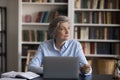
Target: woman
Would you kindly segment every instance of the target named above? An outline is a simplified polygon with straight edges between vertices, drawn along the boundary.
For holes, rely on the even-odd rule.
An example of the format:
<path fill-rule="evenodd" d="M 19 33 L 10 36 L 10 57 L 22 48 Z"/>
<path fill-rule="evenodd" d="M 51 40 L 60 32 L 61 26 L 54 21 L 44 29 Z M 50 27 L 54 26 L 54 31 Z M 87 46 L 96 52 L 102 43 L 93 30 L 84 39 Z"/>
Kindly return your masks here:
<path fill-rule="evenodd" d="M 31 61 L 29 66 L 29 70 L 34 72 L 38 73 L 42 72 L 40 67 L 42 64 L 43 56 L 66 56 L 79 57 L 80 65 L 80 70 L 81 74 L 90 75 L 92 72 L 91 66 L 88 63 L 84 55 L 81 44 L 78 41 L 69 39 L 70 35 L 70 25 L 68 17 L 64 16 L 59 16 L 57 17 L 50 22 L 49 28 L 48 31 L 49 29 L 49 34 L 51 38 L 50 40 L 45 41 L 40 44 L 37 52 L 35 56 Z"/>

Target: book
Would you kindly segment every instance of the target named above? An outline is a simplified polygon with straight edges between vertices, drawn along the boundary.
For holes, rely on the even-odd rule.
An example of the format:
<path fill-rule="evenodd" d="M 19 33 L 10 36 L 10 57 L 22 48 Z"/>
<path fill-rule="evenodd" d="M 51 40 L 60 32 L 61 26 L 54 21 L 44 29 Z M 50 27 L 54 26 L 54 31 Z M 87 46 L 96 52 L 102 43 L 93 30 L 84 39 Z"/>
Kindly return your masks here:
<path fill-rule="evenodd" d="M 81 7 L 81 0 L 75 0 L 75 7 L 76 9 L 80 9 Z"/>
<path fill-rule="evenodd" d="M 44 39 L 45 41 L 48 40 L 48 31 L 44 31 Z"/>
<path fill-rule="evenodd" d="M 8 72 L 2 73 L 1 77 L 4 78 L 13 78 L 20 77 L 26 79 L 33 79 L 40 76 L 40 75 L 37 74 L 33 72 L 27 71 L 29 72 L 21 72 L 12 71 Z"/>
<path fill-rule="evenodd" d="M 88 0 L 87 5 L 88 5 L 88 9 L 92 8 L 91 7 L 91 1 L 93 0 Z"/>
<path fill-rule="evenodd" d="M 54 0 L 50 0 L 51 3 L 54 3 L 56 1 Z"/>
<path fill-rule="evenodd" d="M 88 0 L 81 0 L 81 8 L 88 8 Z"/>
<path fill-rule="evenodd" d="M 92 42 L 90 44 L 90 54 L 95 54 L 95 44 L 96 43 Z"/>
<path fill-rule="evenodd" d="M 32 31 L 31 29 L 29 33 L 30 37 L 30 40 L 28 40 L 32 42 L 37 41 L 36 38 L 36 30 L 34 28 Z"/>
<path fill-rule="evenodd" d="M 98 0 L 94 0 L 93 3 L 93 9 L 97 9 L 98 4 Z"/>
<path fill-rule="evenodd" d="M 95 54 L 95 43 L 83 42 L 81 42 L 81 43 L 83 50 L 84 54 L 88 54 L 87 55 L 91 54 Z"/>
<path fill-rule="evenodd" d="M 46 11 L 43 11 L 41 15 L 40 20 L 39 22 L 42 23 L 45 16 Z"/>
<path fill-rule="evenodd" d="M 91 43 L 87 42 L 85 44 L 85 54 L 90 54 L 90 44 Z"/>
<path fill-rule="evenodd" d="M 78 39 L 77 34 L 78 36 L 78 30 L 77 32 L 78 28 L 77 30 L 78 27 L 75 27 L 74 30 L 74 39 Z"/>
<path fill-rule="evenodd" d="M 88 39 L 88 34 L 89 28 L 87 27 L 80 27 L 81 32 L 80 30 L 81 34 L 80 32 L 81 36 L 80 34 L 80 39 Z"/>
<path fill-rule="evenodd" d="M 100 0 L 100 9 L 104 9 L 104 0 Z"/>
<path fill-rule="evenodd" d="M 37 30 L 37 41 L 40 42 L 38 41 L 43 41 L 45 36 L 44 35 L 44 31 L 40 30 Z"/>
<path fill-rule="evenodd" d="M 45 23 L 47 21 L 46 18 L 48 15 L 48 11 L 44 11 L 42 15 L 41 20 L 40 22 Z"/>
<path fill-rule="evenodd" d="M 22 33 L 22 41 L 29 41 L 30 39 L 29 30 L 23 30 Z"/>
<path fill-rule="evenodd" d="M 40 12 L 42 11 L 38 12 L 36 20 L 36 22 L 40 22 L 41 16 L 42 16 L 42 12 Z"/>
<path fill-rule="evenodd" d="M 47 11 L 45 17 L 44 21 L 42 22 L 48 23 L 49 22 L 50 12 Z"/>

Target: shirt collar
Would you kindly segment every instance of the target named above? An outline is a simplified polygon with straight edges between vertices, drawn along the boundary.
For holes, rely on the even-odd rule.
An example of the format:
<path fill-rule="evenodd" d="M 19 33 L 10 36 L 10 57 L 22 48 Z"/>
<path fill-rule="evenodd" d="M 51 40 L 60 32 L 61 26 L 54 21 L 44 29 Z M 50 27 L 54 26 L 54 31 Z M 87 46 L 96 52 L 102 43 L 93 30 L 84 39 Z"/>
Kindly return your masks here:
<path fill-rule="evenodd" d="M 64 43 L 63 47 L 67 48 L 69 43 L 69 40 L 66 40 L 65 45 Z M 54 49 L 57 50 L 57 48 L 56 48 L 54 39 L 52 39 Z"/>
<path fill-rule="evenodd" d="M 68 47 L 69 41 L 67 40 L 64 45 L 66 49 Z"/>
<path fill-rule="evenodd" d="M 52 39 L 53 47 L 56 51 L 58 49 L 56 48 L 54 39 Z"/>

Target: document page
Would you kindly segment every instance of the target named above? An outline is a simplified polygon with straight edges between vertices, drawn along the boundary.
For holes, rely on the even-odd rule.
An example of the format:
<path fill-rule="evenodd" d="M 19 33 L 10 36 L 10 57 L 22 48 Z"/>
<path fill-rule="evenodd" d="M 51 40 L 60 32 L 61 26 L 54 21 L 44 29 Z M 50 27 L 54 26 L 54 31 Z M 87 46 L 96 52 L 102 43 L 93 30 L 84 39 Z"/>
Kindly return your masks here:
<path fill-rule="evenodd" d="M 19 77 L 20 78 L 27 79 L 31 79 L 41 76 L 33 72 L 27 71 L 29 72 L 22 72 L 10 71 L 11 72 L 6 72 L 1 75 L 2 78 L 9 78 L 13 79 L 14 78 L 18 78 Z"/>

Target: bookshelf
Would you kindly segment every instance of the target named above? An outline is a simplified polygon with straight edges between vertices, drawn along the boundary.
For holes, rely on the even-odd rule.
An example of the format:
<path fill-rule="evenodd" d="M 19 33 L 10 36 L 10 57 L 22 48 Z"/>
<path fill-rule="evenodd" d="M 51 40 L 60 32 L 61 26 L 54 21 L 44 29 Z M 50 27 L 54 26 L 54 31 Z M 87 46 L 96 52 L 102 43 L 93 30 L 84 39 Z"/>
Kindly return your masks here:
<path fill-rule="evenodd" d="M 92 60 L 93 72 L 93 74 L 111 74 L 114 69 L 114 67 L 113 69 L 115 61 L 114 58 L 116 58 L 119 54 L 120 56 L 120 49 L 119 51 L 120 45 L 120 21 L 116 19 L 119 18 L 120 18 L 119 13 L 120 13 L 120 9 L 119 4 L 120 6 L 120 1 L 118 0 L 75 0 L 73 1 L 74 5 L 73 12 L 74 12 L 72 16 L 73 22 L 74 32 L 73 30 L 74 39 L 77 39 L 80 43 L 81 41 L 82 47 L 83 45 L 83 50 L 85 54 L 88 59 Z M 112 67 L 108 68 L 110 67 L 107 68 L 109 70 L 105 70 L 106 68 L 104 68 L 108 66 L 112 66 Z M 98 69 L 95 68 L 98 67 Z M 102 63 L 105 62 L 107 63 Z M 100 68 L 101 66 L 101 70 Z"/>
<path fill-rule="evenodd" d="M 96 60 L 103 61 L 108 60 L 105 62 L 108 62 L 112 60 L 114 61 L 114 60 L 120 52 L 119 47 L 120 49 L 120 24 L 119 20 L 120 16 L 119 17 L 120 9 L 119 11 L 120 7 L 119 8 L 120 1 L 118 0 L 19 0 L 19 25 L 18 30 L 19 28 L 18 35 L 18 56 L 19 54 L 18 61 L 18 71 L 24 71 L 25 65 L 26 60 L 27 50 L 32 50 L 30 49 L 36 50 L 40 42 L 48 39 L 47 35 L 47 31 L 49 23 L 49 21 L 57 15 L 66 15 L 70 18 L 71 26 L 70 30 L 71 34 L 71 36 L 70 37 L 77 40 L 82 44 L 85 55 L 90 60 L 91 65 L 93 66 L 97 66 Z M 99 72 L 99 70 L 95 70 L 98 72 Z M 94 67 L 92 68 L 95 69 Z M 39 34 L 39 38 L 38 36 Z"/>
<path fill-rule="evenodd" d="M 120 17 L 118 16 L 120 12 L 119 7 L 119 0 L 114 0 L 116 1 L 110 0 L 81 0 L 77 0 L 74 2 L 75 4 L 73 17 L 74 21 L 73 27 L 74 25 L 74 38 L 83 43 L 83 46 L 88 47 L 88 46 L 92 46 L 96 47 L 96 48 L 92 54 L 91 52 L 91 51 L 90 47 L 89 47 L 88 52 L 86 55 L 90 54 L 99 55 L 109 54 L 106 56 L 113 55 L 114 58 L 114 56 L 119 55 L 120 50 L 119 52 L 118 49 L 120 45 L 120 27 L 119 23 L 120 23 L 116 18 Z M 112 46 L 108 49 L 112 49 L 114 48 L 116 49 L 112 50 L 114 52 L 110 54 L 109 55 L 110 51 L 109 53 L 103 51 L 109 51 L 111 50 L 107 50 L 108 46 Z M 105 50 L 99 50 L 100 48 L 104 48 L 105 46 Z M 77 4 L 77 2 L 81 2 L 81 4 Z M 84 42 L 86 43 L 88 44 L 84 44 Z M 103 42 L 104 44 L 104 45 L 102 44 Z M 102 51 L 104 52 L 99 52 Z M 101 44 L 103 45 L 100 45 Z M 115 52 L 116 51 L 118 52 Z"/>
<path fill-rule="evenodd" d="M 7 26 L 6 15 L 6 7 L 0 7 L 0 66 L 1 64 L 0 68 L 0 72 L 4 72 L 7 71 L 7 50 L 6 52 L 7 44 L 7 35 L 6 34 L 7 30 L 6 26 L 7 28 L 6 24 Z"/>
<path fill-rule="evenodd" d="M 25 66 L 27 53 L 29 50 L 37 50 L 38 46 L 40 43 L 41 42 L 48 39 L 47 32 L 48 27 L 49 23 L 50 20 L 59 15 L 64 15 L 68 16 L 68 1 L 66 0 L 20 0 L 19 3 L 20 7 L 19 8 L 19 13 L 20 11 L 19 15 L 21 15 L 19 19 L 20 20 L 19 23 L 20 23 L 19 34 L 20 37 L 19 44 L 20 47 L 19 48 L 20 57 L 19 58 L 19 71 L 23 71 L 25 70 Z"/>

